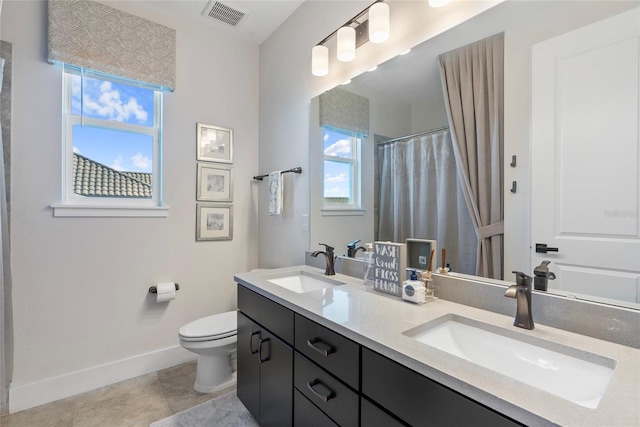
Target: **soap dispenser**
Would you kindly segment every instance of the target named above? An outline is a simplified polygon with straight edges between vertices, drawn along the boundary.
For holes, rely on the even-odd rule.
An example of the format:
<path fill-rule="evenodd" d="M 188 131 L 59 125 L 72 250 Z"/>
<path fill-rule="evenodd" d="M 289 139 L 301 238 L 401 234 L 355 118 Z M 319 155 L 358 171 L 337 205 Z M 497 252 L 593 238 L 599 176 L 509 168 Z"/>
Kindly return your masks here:
<path fill-rule="evenodd" d="M 425 303 L 425 287 L 424 282 L 418 279 L 417 275 L 415 270 L 411 271 L 410 279 L 403 282 L 402 291 L 402 295 L 403 299 L 411 302 L 420 304 Z"/>

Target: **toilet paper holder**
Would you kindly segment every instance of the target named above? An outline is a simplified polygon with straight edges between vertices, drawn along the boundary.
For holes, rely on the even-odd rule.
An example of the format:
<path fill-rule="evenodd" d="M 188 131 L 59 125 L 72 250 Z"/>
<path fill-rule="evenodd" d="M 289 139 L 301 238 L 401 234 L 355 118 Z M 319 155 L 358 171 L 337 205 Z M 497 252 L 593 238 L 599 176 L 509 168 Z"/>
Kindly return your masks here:
<path fill-rule="evenodd" d="M 157 294 L 157 287 L 155 286 L 151 286 L 149 289 L 149 293 L 153 294 Z M 175 283 L 175 289 L 177 292 L 180 288 L 178 283 Z"/>

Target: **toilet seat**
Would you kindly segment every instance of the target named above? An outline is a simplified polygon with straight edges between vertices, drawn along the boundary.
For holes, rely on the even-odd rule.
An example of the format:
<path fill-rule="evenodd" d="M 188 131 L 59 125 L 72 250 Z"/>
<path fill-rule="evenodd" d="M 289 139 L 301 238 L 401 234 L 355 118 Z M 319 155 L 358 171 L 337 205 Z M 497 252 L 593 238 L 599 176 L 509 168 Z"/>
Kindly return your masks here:
<path fill-rule="evenodd" d="M 237 335 L 237 314 L 236 310 L 205 317 L 191 322 L 179 329 L 179 338 L 184 341 L 198 342 L 199 341 L 209 341 L 220 340 Z"/>

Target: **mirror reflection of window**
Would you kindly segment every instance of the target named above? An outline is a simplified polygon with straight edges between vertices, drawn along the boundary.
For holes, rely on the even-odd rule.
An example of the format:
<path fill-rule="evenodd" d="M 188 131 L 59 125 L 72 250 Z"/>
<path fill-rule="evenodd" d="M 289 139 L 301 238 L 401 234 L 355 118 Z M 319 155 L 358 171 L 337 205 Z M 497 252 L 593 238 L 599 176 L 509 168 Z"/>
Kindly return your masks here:
<path fill-rule="evenodd" d="M 359 184 L 360 178 L 360 151 L 361 139 L 351 135 L 347 132 L 324 127 L 323 132 L 324 174 L 323 172 L 324 182 L 323 190 L 324 198 L 324 209 L 334 208 L 345 209 L 351 208 L 356 209 L 360 208 L 360 188 Z"/>

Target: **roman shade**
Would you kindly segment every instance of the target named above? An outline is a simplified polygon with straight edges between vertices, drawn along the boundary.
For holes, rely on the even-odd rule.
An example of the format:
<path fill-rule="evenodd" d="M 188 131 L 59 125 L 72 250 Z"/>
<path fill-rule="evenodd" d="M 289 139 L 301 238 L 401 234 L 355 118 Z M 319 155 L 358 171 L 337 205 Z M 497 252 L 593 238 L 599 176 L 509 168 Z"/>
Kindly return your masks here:
<path fill-rule="evenodd" d="M 320 126 L 350 132 L 359 137 L 367 137 L 369 133 L 369 99 L 339 88 L 335 88 L 326 92 L 319 96 L 319 116 Z"/>
<path fill-rule="evenodd" d="M 176 53 L 176 37 L 175 30 L 118 10 L 91 0 L 48 0 L 48 62 L 53 63 L 60 63 L 80 69 L 85 69 L 132 80 L 154 86 L 159 90 L 173 91 L 175 87 Z"/>

